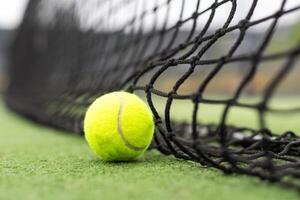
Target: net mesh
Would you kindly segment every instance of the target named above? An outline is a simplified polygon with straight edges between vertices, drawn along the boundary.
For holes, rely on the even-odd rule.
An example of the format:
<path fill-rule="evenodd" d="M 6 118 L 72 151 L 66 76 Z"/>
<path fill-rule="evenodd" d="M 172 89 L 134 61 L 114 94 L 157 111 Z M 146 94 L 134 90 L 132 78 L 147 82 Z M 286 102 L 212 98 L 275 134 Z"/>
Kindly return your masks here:
<path fill-rule="evenodd" d="M 154 115 L 156 130 L 151 148 L 157 149 L 163 153 L 219 169 L 225 172 L 249 175 L 300 190 L 300 139 L 295 133 L 299 130 L 299 124 L 282 129 L 282 124 L 290 122 L 295 115 L 300 113 L 300 105 L 290 100 L 282 104 L 275 97 L 293 99 L 299 92 L 299 73 L 300 37 L 286 41 L 281 38 L 294 38 L 284 31 L 291 20 L 289 16 L 300 13 L 300 4 L 295 1 L 278 0 L 273 3 L 278 5 L 271 13 L 261 16 L 258 7 L 264 1 L 252 0 L 247 2 L 240 0 L 207 1 L 163 0 L 152 1 L 122 0 L 81 0 L 58 1 L 52 0 L 30 0 L 26 12 L 11 51 L 10 84 L 6 94 L 6 102 L 10 108 L 40 123 L 82 134 L 82 124 L 86 108 L 98 97 L 105 93 L 118 90 L 134 92 L 145 98 Z M 253 114 L 243 123 L 238 121 L 244 117 L 243 109 Z M 273 123 L 268 123 L 268 117 L 282 117 Z M 299 36 L 296 25 L 291 25 L 294 29 L 294 35 Z M 216 121 L 208 120 L 210 114 L 215 115 Z M 234 112 L 239 114 L 232 118 Z"/>

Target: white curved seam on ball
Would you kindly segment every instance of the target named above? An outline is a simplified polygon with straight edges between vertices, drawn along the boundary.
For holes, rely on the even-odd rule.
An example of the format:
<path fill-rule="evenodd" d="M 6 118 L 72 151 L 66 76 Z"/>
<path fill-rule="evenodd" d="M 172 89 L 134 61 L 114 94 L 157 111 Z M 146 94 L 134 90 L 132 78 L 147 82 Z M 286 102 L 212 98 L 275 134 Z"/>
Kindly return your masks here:
<path fill-rule="evenodd" d="M 140 151 L 145 149 L 147 147 L 137 147 L 129 143 L 125 137 L 125 136 L 122 129 L 122 122 L 121 118 L 123 111 L 124 105 L 124 101 L 122 97 L 120 97 L 120 107 L 118 115 L 118 132 L 121 137 L 121 138 L 125 144 L 125 146 L 135 151 Z"/>

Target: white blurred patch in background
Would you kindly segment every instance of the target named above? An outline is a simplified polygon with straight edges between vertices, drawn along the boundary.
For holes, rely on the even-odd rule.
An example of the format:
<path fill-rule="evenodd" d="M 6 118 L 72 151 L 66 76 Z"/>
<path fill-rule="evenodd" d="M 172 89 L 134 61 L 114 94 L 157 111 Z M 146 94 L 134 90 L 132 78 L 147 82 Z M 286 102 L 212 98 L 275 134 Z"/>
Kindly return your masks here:
<path fill-rule="evenodd" d="M 0 3 L 0 28 L 3 29 L 13 29 L 17 27 L 21 21 L 27 4 L 28 0 L 1 0 Z"/>

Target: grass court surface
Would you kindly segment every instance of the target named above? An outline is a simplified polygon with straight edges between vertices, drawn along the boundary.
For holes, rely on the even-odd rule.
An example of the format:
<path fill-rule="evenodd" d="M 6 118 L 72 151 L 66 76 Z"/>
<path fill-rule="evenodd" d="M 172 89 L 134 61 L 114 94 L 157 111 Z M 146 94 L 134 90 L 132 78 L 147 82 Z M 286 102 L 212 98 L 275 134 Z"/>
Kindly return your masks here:
<path fill-rule="evenodd" d="M 255 178 L 238 175 L 227 176 L 215 169 L 203 167 L 198 164 L 180 160 L 162 155 L 158 152 L 154 151 L 147 152 L 140 161 L 128 163 L 105 163 L 98 159 L 89 149 L 83 138 L 35 124 L 8 111 L 1 101 L 0 109 L 0 199 L 7 200 L 21 199 L 28 200 L 93 199 L 154 199 L 158 200 L 165 199 L 180 200 L 184 199 L 219 200 L 295 200 L 300 198 L 294 191 L 265 183 Z"/>

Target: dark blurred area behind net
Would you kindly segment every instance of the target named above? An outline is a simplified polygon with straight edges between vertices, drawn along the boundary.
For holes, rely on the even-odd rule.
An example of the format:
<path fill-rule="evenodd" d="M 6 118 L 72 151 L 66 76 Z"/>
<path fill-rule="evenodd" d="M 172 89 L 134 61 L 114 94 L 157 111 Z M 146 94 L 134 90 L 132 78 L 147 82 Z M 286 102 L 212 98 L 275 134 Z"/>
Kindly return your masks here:
<path fill-rule="evenodd" d="M 295 134 L 300 133 L 299 121 L 300 105 L 299 101 L 300 89 L 299 75 L 300 71 L 299 55 L 300 51 L 300 2 L 281 0 L 274 1 L 274 8 L 261 12 L 262 0 L 245 1 L 241 0 L 206 1 L 164 0 L 150 1 L 126 0 L 80 1 L 30 0 L 24 18 L 11 49 L 9 75 L 9 84 L 6 94 L 6 103 L 13 110 L 43 124 L 82 134 L 82 124 L 86 107 L 103 93 L 119 90 L 125 90 L 137 93 L 146 100 L 154 115 L 156 126 L 156 132 L 151 148 L 155 148 L 163 153 L 219 169 L 227 173 L 246 174 L 299 190 L 300 162 L 300 138 Z"/>
<path fill-rule="evenodd" d="M 7 71 L 8 65 L 9 49 L 11 42 L 13 38 L 14 31 L 13 30 L 9 30 L 2 28 L 0 28 L 0 94 L 4 91 L 8 84 L 8 78 Z"/>

